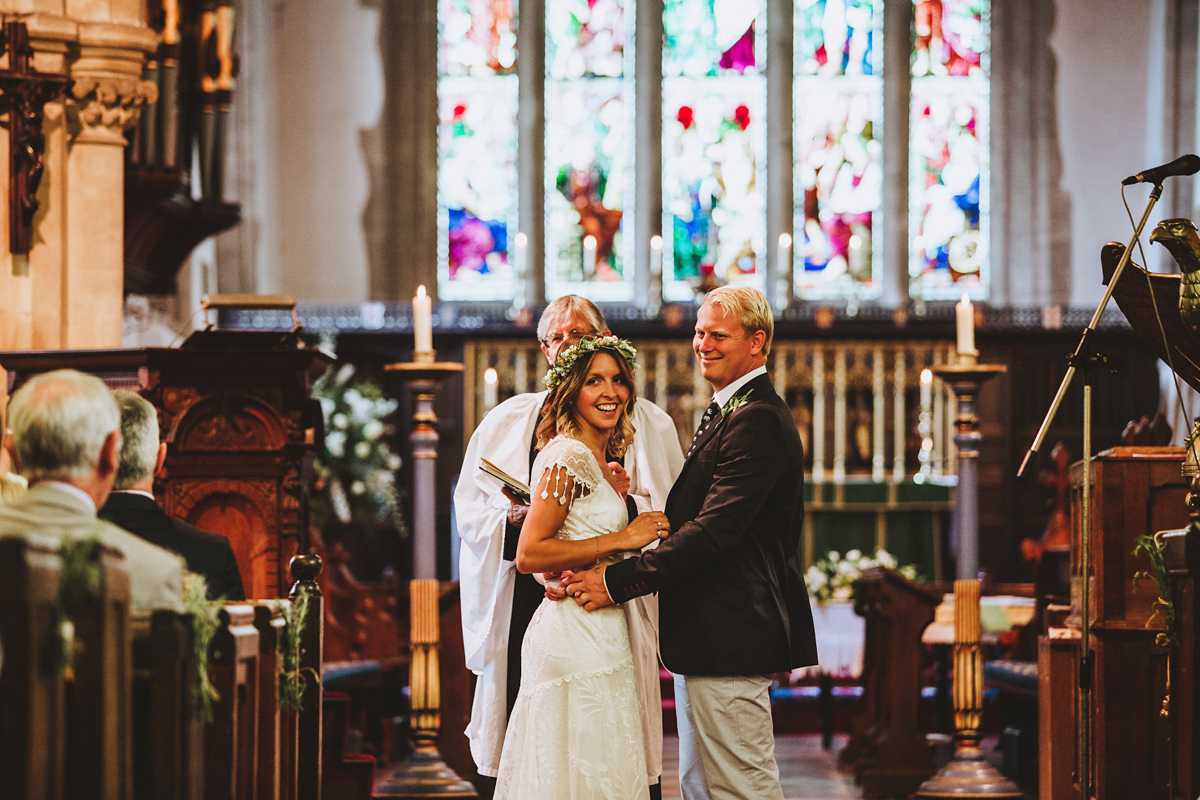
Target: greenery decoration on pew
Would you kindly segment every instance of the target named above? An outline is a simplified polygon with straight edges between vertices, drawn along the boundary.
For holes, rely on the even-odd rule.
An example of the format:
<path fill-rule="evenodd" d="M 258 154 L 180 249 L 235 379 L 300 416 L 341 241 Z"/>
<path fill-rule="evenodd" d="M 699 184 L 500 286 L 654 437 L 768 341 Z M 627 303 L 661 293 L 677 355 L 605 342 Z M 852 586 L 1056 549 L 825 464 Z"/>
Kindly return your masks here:
<path fill-rule="evenodd" d="M 278 639 L 281 659 L 281 669 L 279 675 L 278 705 L 281 710 L 299 713 L 303 707 L 303 695 L 310 679 L 319 685 L 321 676 L 312 667 L 300 667 L 301 655 L 301 646 L 309 608 L 310 593 L 307 589 L 300 585 L 296 597 L 289 602 L 280 601 L 275 604 L 275 612 L 282 614 L 285 624 L 282 634 Z"/>
<path fill-rule="evenodd" d="M 909 580 L 916 582 L 922 581 L 916 565 L 898 566 L 897 559 L 883 548 L 878 548 L 873 556 L 867 556 L 857 549 L 848 551 L 844 557 L 837 551 L 830 551 L 824 559 L 819 560 L 809 567 L 804 576 L 808 591 L 820 603 L 835 601 L 850 601 L 854 599 L 854 585 L 868 568 L 881 567 L 893 570 Z"/>
<path fill-rule="evenodd" d="M 183 600 L 185 610 L 191 618 L 193 631 L 193 657 L 194 673 L 191 708 L 194 719 L 204 724 L 210 723 L 213 718 L 213 703 L 221 698 L 209 678 L 209 657 L 211 641 L 219 625 L 218 613 L 224 600 L 209 601 L 205 577 L 197 575 L 189 575 L 185 577 Z"/>
<path fill-rule="evenodd" d="M 68 536 L 63 538 L 59 550 L 60 568 L 59 591 L 52 613 L 53 619 L 43 653 L 43 665 L 46 672 L 51 675 L 61 673 L 69 677 L 74 663 L 74 628 L 71 618 L 88 598 L 98 595 L 104 588 L 105 576 L 100 559 L 101 542 L 98 538 L 74 539 Z"/>
<path fill-rule="evenodd" d="M 1135 573 L 1134 578 L 1135 587 L 1138 581 L 1149 577 L 1153 578 L 1159 590 L 1159 597 L 1155 604 L 1162 610 L 1166 630 L 1156 636 L 1156 643 L 1161 646 L 1170 647 L 1178 643 L 1181 639 L 1180 623 L 1177 615 L 1174 591 L 1164 557 L 1164 546 L 1158 534 L 1140 536 L 1135 542 L 1134 555 L 1144 553 L 1150 561 L 1150 572 L 1140 571 Z"/>

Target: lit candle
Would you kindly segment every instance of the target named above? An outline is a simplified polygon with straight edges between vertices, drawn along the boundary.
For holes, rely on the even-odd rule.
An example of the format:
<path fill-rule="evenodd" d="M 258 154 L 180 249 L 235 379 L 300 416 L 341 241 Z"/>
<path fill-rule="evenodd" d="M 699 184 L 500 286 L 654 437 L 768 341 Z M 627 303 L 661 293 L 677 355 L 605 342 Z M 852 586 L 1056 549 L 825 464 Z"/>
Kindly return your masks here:
<path fill-rule="evenodd" d="M 793 240 L 791 234 L 786 232 L 780 234 L 778 238 L 778 262 L 777 269 L 780 275 L 786 275 L 792 266 L 791 255 Z"/>
<path fill-rule="evenodd" d="M 925 368 L 920 372 L 920 411 L 923 420 L 927 420 L 932 407 L 931 398 L 931 391 L 933 375 L 931 369 Z"/>
<path fill-rule="evenodd" d="M 526 274 L 527 242 L 527 235 L 523 232 L 517 232 L 514 236 L 514 245 L 512 263 L 515 275 L 519 278 L 523 278 Z"/>
<path fill-rule="evenodd" d="M 965 292 L 962 299 L 956 306 L 957 351 L 960 355 L 977 356 L 974 341 L 974 315 L 973 306 Z"/>
<path fill-rule="evenodd" d="M 485 372 L 484 379 L 484 411 L 489 411 L 497 404 L 497 390 L 498 378 L 497 371 L 493 368 L 489 367 Z"/>
<path fill-rule="evenodd" d="M 583 238 L 583 271 L 585 277 L 590 277 L 595 274 L 596 266 L 596 260 L 597 240 L 595 236 L 588 234 Z"/>
<path fill-rule="evenodd" d="M 432 342 L 431 299 L 426 293 L 424 285 L 420 285 L 413 300 L 413 320 L 415 345 L 414 350 L 418 353 L 429 353 L 433 351 Z"/>
<path fill-rule="evenodd" d="M 650 263 L 649 274 L 652 276 L 661 276 L 662 268 L 662 259 L 663 241 L 662 236 L 655 234 L 650 239 Z"/>

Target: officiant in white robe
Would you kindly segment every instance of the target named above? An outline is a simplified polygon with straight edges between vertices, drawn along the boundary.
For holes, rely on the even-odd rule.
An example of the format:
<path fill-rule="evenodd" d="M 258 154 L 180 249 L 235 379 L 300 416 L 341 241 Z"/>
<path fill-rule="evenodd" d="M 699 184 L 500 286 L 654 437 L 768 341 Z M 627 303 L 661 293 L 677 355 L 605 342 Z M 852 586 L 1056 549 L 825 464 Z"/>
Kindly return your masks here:
<path fill-rule="evenodd" d="M 547 392 L 520 394 L 501 403 L 486 415 L 470 439 L 454 496 L 455 517 L 462 546 L 459 554 L 465 663 L 478 677 L 467 735 L 479 774 L 496 776 L 507 722 L 508 654 L 516 569 L 514 562 L 504 558 L 504 541 L 509 501 L 501 491 L 501 482 L 478 469 L 481 456 L 518 479 L 528 480 L 531 466 L 530 455 L 538 414 Z M 683 455 L 672 419 L 661 409 L 645 398 L 638 398 L 632 415 L 636 433 L 623 462 L 630 479 L 629 493 L 639 512 L 663 509 L 670 488 L 682 467 Z M 638 679 L 647 754 L 648 783 L 658 783 L 662 770 L 662 722 L 657 650 L 657 597 L 639 598 L 625 607 Z"/>

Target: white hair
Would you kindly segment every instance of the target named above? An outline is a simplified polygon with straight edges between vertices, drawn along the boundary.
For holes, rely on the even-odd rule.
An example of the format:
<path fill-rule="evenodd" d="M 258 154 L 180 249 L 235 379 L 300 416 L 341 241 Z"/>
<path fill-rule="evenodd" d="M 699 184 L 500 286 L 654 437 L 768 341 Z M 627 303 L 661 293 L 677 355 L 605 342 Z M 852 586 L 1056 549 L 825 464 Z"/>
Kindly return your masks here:
<path fill-rule="evenodd" d="M 105 440 L 112 433 L 119 432 L 120 418 L 117 406 L 107 386 L 100 379 L 72 370 L 63 369 L 35 376 L 14 393 L 9 408 L 9 426 L 12 432 L 14 447 L 22 475 L 32 483 L 41 480 L 71 480 L 85 478 L 97 468 Z"/>
<path fill-rule="evenodd" d="M 112 392 L 120 413 L 121 445 L 118 471 L 114 484 L 115 490 L 125 490 L 144 482 L 152 477 L 156 466 L 160 439 L 156 409 L 150 402 L 134 392 L 119 389 Z"/>

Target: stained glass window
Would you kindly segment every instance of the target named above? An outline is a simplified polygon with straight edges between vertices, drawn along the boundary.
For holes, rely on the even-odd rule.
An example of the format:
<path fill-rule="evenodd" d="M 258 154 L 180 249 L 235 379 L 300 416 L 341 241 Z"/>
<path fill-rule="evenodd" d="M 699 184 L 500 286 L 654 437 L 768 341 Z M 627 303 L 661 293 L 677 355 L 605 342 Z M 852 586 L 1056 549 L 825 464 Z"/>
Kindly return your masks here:
<path fill-rule="evenodd" d="M 748 0 L 667 0 L 664 9 L 663 163 L 664 294 L 667 300 L 687 300 L 701 281 L 724 283 L 761 283 L 766 244 L 764 189 L 766 162 L 765 84 L 764 67 L 765 3 Z"/>
<path fill-rule="evenodd" d="M 795 0 L 794 85 L 795 128 L 793 270 L 795 294 L 802 299 L 875 299 L 880 293 L 881 254 L 874 241 L 882 202 L 883 178 L 881 131 L 883 87 L 877 43 L 882 40 L 882 0 Z"/>
<path fill-rule="evenodd" d="M 909 202 L 911 249 L 909 267 L 912 296 L 928 300 L 957 299 L 965 292 L 977 299 L 987 298 L 987 217 L 988 87 L 983 62 L 987 47 L 983 0 L 923 0 L 914 6 L 913 78 L 910 111 L 910 179 Z"/>
<path fill-rule="evenodd" d="M 516 141 L 517 87 L 512 0 L 442 0 L 439 97 L 439 294 L 445 300 L 492 299 L 512 300 L 517 285 L 511 242 L 516 225 L 517 191 Z"/>
<path fill-rule="evenodd" d="M 874 245 L 874 232 L 882 200 L 883 181 L 882 148 L 876 134 L 882 112 L 881 87 L 877 80 L 871 79 L 833 83 L 816 79 L 797 84 L 796 99 L 795 223 L 794 274 L 797 297 L 808 299 L 851 297 L 871 300 L 879 295 L 879 251 Z"/>
<path fill-rule="evenodd" d="M 623 79 L 630 51 L 626 26 L 630 23 L 623 0 L 582 0 L 547 3 L 546 160 L 546 274 L 548 291 L 554 296 L 569 291 L 583 291 L 598 300 L 632 300 L 630 259 L 622 233 L 631 198 L 634 135 L 630 113 L 632 84 Z"/>

